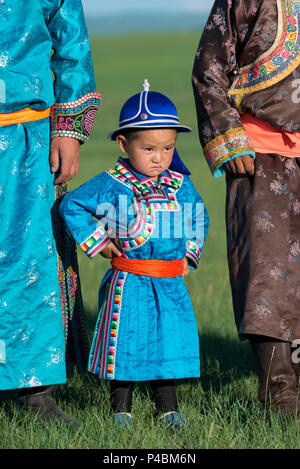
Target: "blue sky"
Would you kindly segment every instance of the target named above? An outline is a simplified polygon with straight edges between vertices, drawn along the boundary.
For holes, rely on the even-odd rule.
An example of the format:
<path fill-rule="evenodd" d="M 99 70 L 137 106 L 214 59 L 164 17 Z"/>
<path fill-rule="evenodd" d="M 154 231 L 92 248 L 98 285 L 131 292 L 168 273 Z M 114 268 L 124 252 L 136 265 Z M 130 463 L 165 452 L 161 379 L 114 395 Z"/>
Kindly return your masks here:
<path fill-rule="evenodd" d="M 122 13 L 134 10 L 136 12 L 144 12 L 149 11 L 154 12 L 158 11 L 171 12 L 191 12 L 189 13 L 205 12 L 209 10 L 213 4 L 213 0 L 147 0 L 149 1 L 141 0 L 112 0 L 108 1 L 88 0 L 82 0 L 83 7 L 86 15 L 91 14 L 107 15 L 111 14 Z"/>

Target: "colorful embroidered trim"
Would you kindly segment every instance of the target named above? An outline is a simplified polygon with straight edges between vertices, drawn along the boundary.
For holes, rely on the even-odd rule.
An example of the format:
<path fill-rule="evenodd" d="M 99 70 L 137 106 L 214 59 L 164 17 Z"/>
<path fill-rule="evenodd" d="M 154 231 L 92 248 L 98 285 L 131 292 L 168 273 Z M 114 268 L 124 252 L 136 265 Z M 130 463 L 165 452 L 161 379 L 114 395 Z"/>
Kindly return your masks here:
<path fill-rule="evenodd" d="M 92 258 L 98 254 L 110 241 L 111 243 L 111 238 L 107 235 L 104 229 L 104 227 L 103 229 L 99 223 L 98 225 L 98 229 L 94 232 L 86 239 L 80 244 L 80 248 L 86 253 L 88 257 Z"/>
<path fill-rule="evenodd" d="M 117 245 L 121 247 L 122 250 L 135 249 L 139 247 L 143 244 L 149 240 L 155 228 L 155 215 L 153 207 L 145 202 L 145 200 L 134 197 L 133 200 L 133 206 L 135 221 L 132 225 L 128 231 L 127 235 L 122 238 L 120 235 L 114 240 Z"/>
<path fill-rule="evenodd" d="M 68 103 L 56 103 L 52 108 L 52 130 L 51 137 L 53 138 L 59 136 L 76 138 L 82 142 L 86 142 L 91 131 L 95 117 L 101 101 L 101 94 L 94 92 L 86 95 L 76 101 Z"/>
<path fill-rule="evenodd" d="M 204 153 L 210 168 L 213 173 L 217 168 L 219 166 L 234 156 L 246 151 L 254 153 L 254 151 L 250 140 L 243 127 L 240 127 L 229 130 L 222 135 L 214 139 L 207 144 L 204 149 Z"/>
<path fill-rule="evenodd" d="M 114 169 L 106 170 L 108 174 L 122 184 L 135 193 L 135 197 L 132 199 L 133 203 L 133 209 L 135 220 L 126 235 L 117 237 L 115 241 L 123 250 L 134 249 L 147 242 L 150 238 L 155 228 L 155 211 L 179 211 L 180 208 L 175 195 L 178 190 L 181 186 L 183 181 L 183 174 L 168 170 L 166 175 L 161 175 L 157 184 L 147 177 L 139 179 L 121 158 L 119 159 Z"/>
<path fill-rule="evenodd" d="M 64 184 L 55 186 L 55 195 L 56 199 L 52 211 L 53 231 L 57 248 L 58 274 L 58 279 L 63 320 L 63 324 L 66 348 L 66 363 L 75 363 L 79 372 L 83 372 L 87 369 L 89 350 L 85 318 L 82 299 L 77 257 L 76 244 L 68 232 L 59 212 L 59 204 L 67 192 L 67 184 Z"/>
<path fill-rule="evenodd" d="M 297 68 L 300 63 L 300 38 L 299 29 L 300 7 L 299 1 L 283 0 L 277 0 L 278 16 L 278 30 L 276 40 L 271 48 L 254 62 L 246 66 L 239 69 L 239 74 L 229 91 L 228 95 L 242 95 L 267 88 L 277 83 L 288 76 Z"/>
<path fill-rule="evenodd" d="M 156 210 L 179 210 L 175 194 L 181 186 L 183 181 L 183 175 L 174 171 L 167 170 L 167 175 L 160 175 L 158 183 L 156 184 L 148 177 L 140 179 L 130 169 L 123 160 L 119 159 L 115 166 L 115 168 L 107 170 L 107 173 L 119 182 L 125 185 L 134 191 L 137 196 L 144 196 L 152 205 L 153 203 Z"/>
<path fill-rule="evenodd" d="M 188 257 L 193 263 L 197 269 L 198 263 L 199 265 L 201 253 L 199 248 L 197 244 L 196 243 L 192 241 L 188 241 L 187 244 L 187 248 L 186 257 Z"/>
<path fill-rule="evenodd" d="M 116 356 L 118 341 L 118 335 L 120 322 L 123 290 L 125 281 L 127 276 L 127 272 L 115 271 L 114 272 L 106 288 L 106 293 L 104 302 L 99 315 L 90 354 L 89 365 L 89 371 L 100 376 L 102 379 L 115 379 L 115 374 Z"/>

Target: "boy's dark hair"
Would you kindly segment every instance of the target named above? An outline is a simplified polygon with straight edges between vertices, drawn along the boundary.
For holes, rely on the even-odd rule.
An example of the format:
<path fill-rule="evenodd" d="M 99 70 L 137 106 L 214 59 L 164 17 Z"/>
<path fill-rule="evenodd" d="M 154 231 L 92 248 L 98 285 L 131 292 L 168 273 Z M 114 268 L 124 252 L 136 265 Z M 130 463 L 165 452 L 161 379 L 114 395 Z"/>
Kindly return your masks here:
<path fill-rule="evenodd" d="M 119 134 L 119 135 L 123 135 L 127 140 L 133 140 L 137 138 L 138 138 L 138 133 L 144 129 L 133 128 L 131 129 L 126 129 Z"/>
<path fill-rule="evenodd" d="M 142 131 L 149 130 L 151 130 L 151 126 L 149 129 L 149 127 L 147 128 L 132 128 L 126 129 L 123 131 L 119 133 L 119 135 L 123 135 L 127 140 L 133 140 L 137 138 L 138 138 L 138 133 Z M 155 129 L 160 128 L 158 127 L 152 128 Z M 165 129 L 167 127 L 161 127 L 161 128 Z"/>

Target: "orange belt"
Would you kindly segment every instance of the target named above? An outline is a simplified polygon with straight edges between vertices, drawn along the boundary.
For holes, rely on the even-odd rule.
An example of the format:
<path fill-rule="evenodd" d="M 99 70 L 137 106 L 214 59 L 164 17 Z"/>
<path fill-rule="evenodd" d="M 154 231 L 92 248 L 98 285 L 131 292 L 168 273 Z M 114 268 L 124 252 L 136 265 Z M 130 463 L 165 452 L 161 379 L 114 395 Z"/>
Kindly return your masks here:
<path fill-rule="evenodd" d="M 129 259 L 122 257 L 116 257 L 111 260 L 112 269 L 132 273 L 138 275 L 148 276 L 162 278 L 170 278 L 180 276 L 182 276 L 184 271 L 184 259 L 168 261 L 156 259 L 145 260 L 141 259 Z"/>
<path fill-rule="evenodd" d="M 292 133 L 275 128 L 266 122 L 253 116 L 249 113 L 245 113 L 241 117 L 243 125 L 250 139 L 256 153 L 269 153 L 289 157 L 300 157 L 300 132 Z"/>
<path fill-rule="evenodd" d="M 15 112 L 9 113 L 0 113 L 0 127 L 5 126 L 17 124 L 21 123 L 34 121 L 49 117 L 51 112 L 51 108 L 44 110 L 35 110 L 30 108 L 26 108 L 26 109 Z"/>

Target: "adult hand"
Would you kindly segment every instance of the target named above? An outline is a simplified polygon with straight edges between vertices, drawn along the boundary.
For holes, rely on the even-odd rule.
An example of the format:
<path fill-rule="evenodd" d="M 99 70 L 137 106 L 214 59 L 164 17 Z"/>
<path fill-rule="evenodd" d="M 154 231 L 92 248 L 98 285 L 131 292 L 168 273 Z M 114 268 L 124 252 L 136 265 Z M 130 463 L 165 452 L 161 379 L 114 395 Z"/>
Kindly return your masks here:
<path fill-rule="evenodd" d="M 104 257 L 110 259 L 111 259 L 114 257 L 118 257 L 122 255 L 122 254 L 115 245 L 111 242 L 105 246 L 101 251 L 100 254 Z"/>
<path fill-rule="evenodd" d="M 190 267 L 189 266 L 187 257 L 185 257 L 184 260 L 184 269 L 183 276 L 184 278 L 188 275 L 190 271 Z"/>
<path fill-rule="evenodd" d="M 79 169 L 80 147 L 80 142 L 76 139 L 68 137 L 54 137 L 51 142 L 50 149 L 50 167 L 52 173 L 57 173 L 54 184 L 60 184 L 66 182 L 71 179 L 77 174 Z"/>
<path fill-rule="evenodd" d="M 245 155 L 234 158 L 230 161 L 226 162 L 225 165 L 226 170 L 230 173 L 242 175 L 254 175 L 255 170 L 254 169 L 254 160 L 251 155 Z"/>

